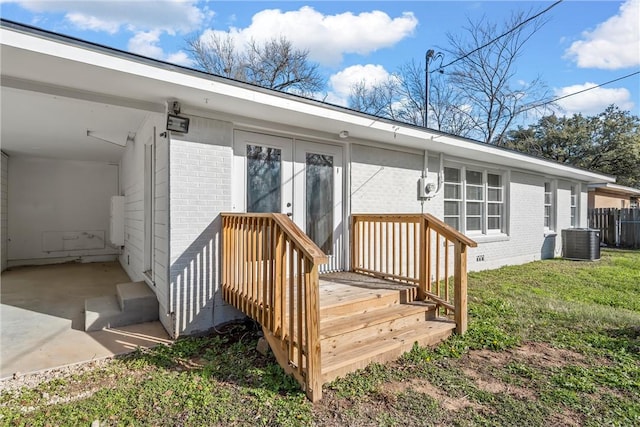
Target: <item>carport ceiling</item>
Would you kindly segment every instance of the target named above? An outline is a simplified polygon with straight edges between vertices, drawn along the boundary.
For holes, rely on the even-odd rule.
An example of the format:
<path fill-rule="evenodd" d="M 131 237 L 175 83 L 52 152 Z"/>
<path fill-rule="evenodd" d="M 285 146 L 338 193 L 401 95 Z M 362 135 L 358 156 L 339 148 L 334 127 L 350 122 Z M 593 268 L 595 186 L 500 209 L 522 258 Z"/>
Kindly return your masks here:
<path fill-rule="evenodd" d="M 112 104 L 67 97 L 54 94 L 26 90 L 3 86 L 0 91 L 1 105 L 1 149 L 10 155 L 23 155 L 74 160 L 105 161 L 117 162 L 122 157 L 128 134 L 135 134 L 150 112 Z M 93 136 L 87 136 L 89 130 Z"/>

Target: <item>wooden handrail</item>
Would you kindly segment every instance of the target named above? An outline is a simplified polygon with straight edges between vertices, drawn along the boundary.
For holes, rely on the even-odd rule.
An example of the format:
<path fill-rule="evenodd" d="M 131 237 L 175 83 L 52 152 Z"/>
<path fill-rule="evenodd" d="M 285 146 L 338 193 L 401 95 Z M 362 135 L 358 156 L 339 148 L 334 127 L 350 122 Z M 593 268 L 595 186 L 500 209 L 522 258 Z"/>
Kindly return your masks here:
<path fill-rule="evenodd" d="M 352 214 L 351 258 L 353 271 L 404 283 L 417 285 L 418 299 L 429 299 L 435 302 L 446 314 L 453 313 L 457 333 L 465 333 L 467 325 L 467 247 L 476 247 L 477 243 L 431 214 Z M 453 276 L 453 297 L 450 296 L 450 276 Z"/>
<path fill-rule="evenodd" d="M 277 213 L 257 214 L 222 214 L 223 227 L 222 276 L 223 299 L 262 325 L 265 336 L 279 364 L 301 384 L 312 401 L 317 401 L 322 397 L 319 297 L 319 265 L 327 263 L 327 257 L 308 236 L 301 231 L 286 215 Z"/>
<path fill-rule="evenodd" d="M 477 242 L 476 242 L 454 228 L 450 226 L 443 221 L 436 217 L 431 214 L 423 214 L 429 223 L 430 227 L 444 236 L 446 236 L 449 240 L 456 241 L 456 240 L 464 244 L 469 247 L 477 247 Z"/>

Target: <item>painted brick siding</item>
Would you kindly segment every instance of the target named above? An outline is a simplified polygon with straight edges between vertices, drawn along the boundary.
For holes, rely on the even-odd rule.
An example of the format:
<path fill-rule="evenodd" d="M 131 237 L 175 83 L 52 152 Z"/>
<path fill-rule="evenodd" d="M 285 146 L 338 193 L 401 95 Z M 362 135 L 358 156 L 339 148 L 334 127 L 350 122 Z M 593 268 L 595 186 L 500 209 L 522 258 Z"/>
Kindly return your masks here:
<path fill-rule="evenodd" d="M 0 252 L 0 271 L 4 271 L 7 267 L 8 233 L 8 217 L 7 213 L 8 205 L 8 156 L 1 152 L 0 181 L 0 239 L 1 243 Z"/>
<path fill-rule="evenodd" d="M 508 220 L 504 236 L 468 235 L 478 242 L 478 247 L 469 249 L 468 267 L 470 271 L 487 269 L 539 260 L 545 252 L 550 256 L 560 256 L 562 246 L 560 230 L 570 227 L 570 186 L 580 184 L 517 171 L 505 173 L 505 186 L 506 194 L 505 205 Z M 383 149 L 354 144 L 351 153 L 351 209 L 353 213 L 379 213 L 420 212 L 420 204 L 417 200 L 416 183 L 422 172 L 423 155 Z M 544 181 L 552 181 L 556 189 L 555 204 L 555 230 L 558 234 L 544 232 Z M 442 190 L 435 198 L 425 202 L 424 211 L 443 219 L 444 196 Z M 437 156 L 429 156 L 429 180 L 436 182 L 439 160 Z M 586 223 L 586 195 L 581 191 L 579 214 L 581 224 Z M 498 165 L 485 165 L 492 170 L 502 170 Z"/>
<path fill-rule="evenodd" d="M 174 336 L 180 336 L 210 329 L 214 325 L 243 316 L 222 301 L 220 291 L 220 244 L 221 222 L 220 213 L 231 210 L 232 127 L 229 123 L 194 117 L 191 121 L 189 134 L 182 136 L 172 135 L 170 143 L 170 279 L 171 307 L 174 314 Z"/>
<path fill-rule="evenodd" d="M 148 125 L 146 121 L 137 133 L 135 144 L 127 144 L 120 166 L 121 170 L 120 194 L 125 196 L 125 241 L 124 248 L 120 256 L 120 263 L 133 281 L 143 280 L 144 222 L 144 145 L 150 136 L 149 132 L 144 130 Z"/>
<path fill-rule="evenodd" d="M 351 212 L 356 213 L 407 213 L 420 212 L 421 205 L 417 198 L 417 182 L 421 175 L 423 167 L 423 156 L 399 151 L 395 151 L 362 145 L 353 144 L 351 148 Z"/>
<path fill-rule="evenodd" d="M 508 196 L 507 208 L 509 212 L 507 228 L 508 235 L 501 241 L 501 237 L 479 236 L 469 236 L 478 242 L 478 247 L 469 250 L 469 270 L 473 271 L 496 268 L 506 265 L 520 264 L 541 259 L 542 250 L 545 243 L 544 228 L 544 177 L 517 172 L 510 172 L 510 182 L 505 183 Z M 478 260 L 479 255 L 484 260 Z"/>
<path fill-rule="evenodd" d="M 152 280 L 155 286 L 150 286 L 156 294 L 160 306 L 159 317 L 165 328 L 170 332 L 172 325 L 171 319 L 168 315 L 168 233 L 168 140 L 159 136 L 164 128 L 165 115 L 161 114 L 151 114 L 136 133 L 136 142 L 127 146 L 121 162 L 121 192 L 125 197 L 125 246 L 119 259 L 122 266 L 133 281 L 141 281 L 145 279 L 144 273 L 145 205 L 144 199 L 145 193 L 145 144 L 153 144 L 155 131 L 155 182 L 154 201 L 155 217 Z"/>
<path fill-rule="evenodd" d="M 172 325 L 169 304 L 169 143 L 167 138 L 157 137 L 156 141 L 155 164 L 155 196 L 154 205 L 155 213 L 154 217 L 153 270 L 153 279 L 160 307 L 159 317 L 165 328 L 170 332 Z M 157 132 L 162 128 L 155 127 Z"/>

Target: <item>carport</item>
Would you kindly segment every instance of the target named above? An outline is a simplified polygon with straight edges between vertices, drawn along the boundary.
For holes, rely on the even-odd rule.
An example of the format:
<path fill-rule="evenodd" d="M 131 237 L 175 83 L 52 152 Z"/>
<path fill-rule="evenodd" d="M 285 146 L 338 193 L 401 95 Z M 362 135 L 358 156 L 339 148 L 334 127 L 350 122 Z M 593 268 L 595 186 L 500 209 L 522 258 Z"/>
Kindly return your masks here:
<path fill-rule="evenodd" d="M 19 49 L 2 47 L 1 121 L 2 177 L 1 235 L 2 243 L 2 276 L 0 317 L 1 377 L 86 361 L 168 341 L 167 334 L 159 321 L 89 333 L 84 332 L 84 303 L 86 298 L 115 294 L 115 284 L 141 279 L 129 277 L 120 263 L 121 248 L 110 243 L 110 197 L 123 194 L 121 165 L 124 151 L 135 142 L 137 132 L 149 115 L 162 109 L 160 104 L 147 104 L 73 88 L 78 76 L 64 74 L 64 70 L 53 67 L 46 70 L 31 68 L 27 57 L 23 57 Z M 22 72 L 29 69 L 31 79 Z M 142 190 L 130 187 L 129 192 Z M 52 85 L 46 80 L 57 80 Z"/>

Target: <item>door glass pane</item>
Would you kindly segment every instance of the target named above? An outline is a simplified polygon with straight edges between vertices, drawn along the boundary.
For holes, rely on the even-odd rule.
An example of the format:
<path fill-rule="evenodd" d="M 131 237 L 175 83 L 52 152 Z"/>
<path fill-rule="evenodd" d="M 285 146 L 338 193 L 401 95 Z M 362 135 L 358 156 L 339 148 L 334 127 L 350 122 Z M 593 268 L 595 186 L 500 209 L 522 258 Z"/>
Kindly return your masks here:
<path fill-rule="evenodd" d="M 307 234 L 318 246 L 326 255 L 331 255 L 333 247 L 333 238 L 334 222 L 333 213 L 334 199 L 333 156 L 309 153 L 306 153 L 306 230 Z"/>
<path fill-rule="evenodd" d="M 252 213 L 281 212 L 281 168 L 282 170 L 281 157 L 281 149 L 251 145 L 247 145 L 247 212 Z"/>

